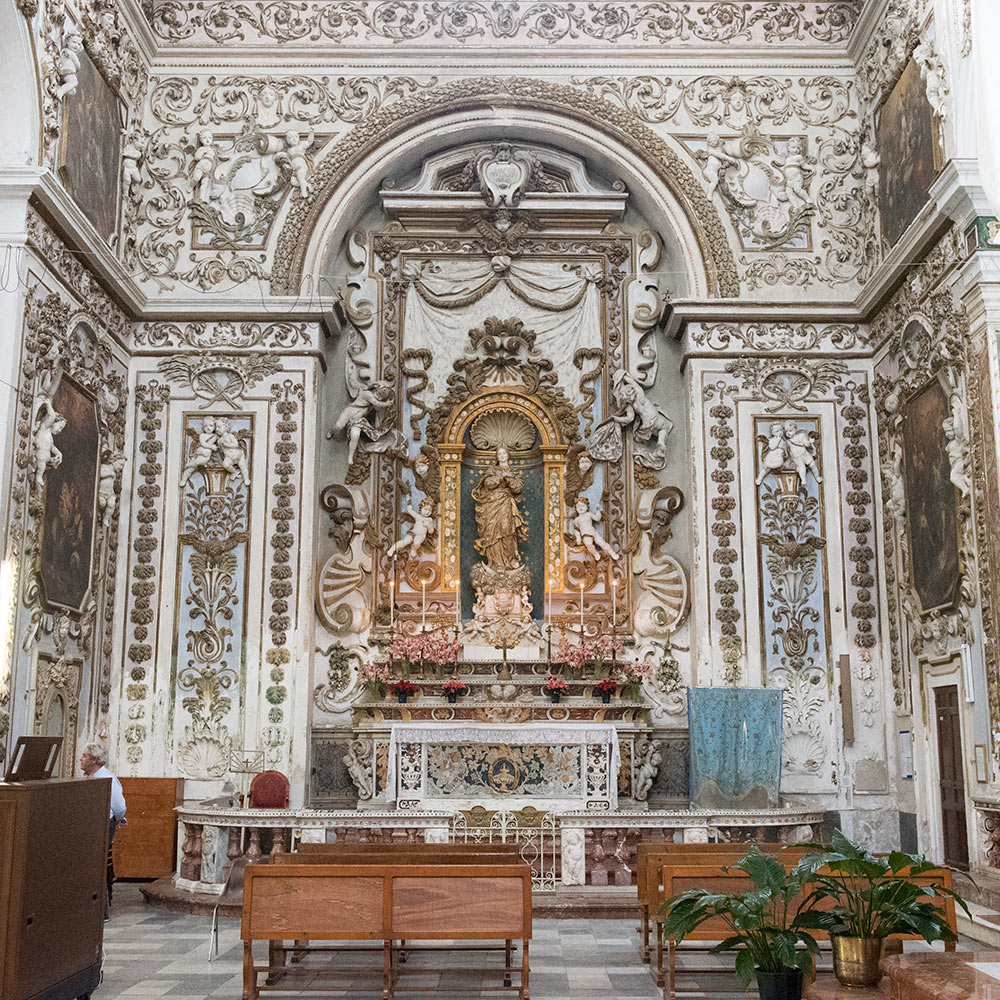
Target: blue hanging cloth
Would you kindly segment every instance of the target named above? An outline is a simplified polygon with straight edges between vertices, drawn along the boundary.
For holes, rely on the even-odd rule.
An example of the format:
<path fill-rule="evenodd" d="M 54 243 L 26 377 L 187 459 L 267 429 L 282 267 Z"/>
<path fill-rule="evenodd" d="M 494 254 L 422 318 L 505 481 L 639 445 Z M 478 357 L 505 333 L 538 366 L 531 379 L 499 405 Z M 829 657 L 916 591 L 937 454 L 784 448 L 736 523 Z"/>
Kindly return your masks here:
<path fill-rule="evenodd" d="M 689 687 L 687 700 L 690 741 L 691 806 L 695 808 L 718 809 L 760 809 L 777 807 L 779 802 L 782 732 L 782 691 L 777 689 L 721 688 Z"/>

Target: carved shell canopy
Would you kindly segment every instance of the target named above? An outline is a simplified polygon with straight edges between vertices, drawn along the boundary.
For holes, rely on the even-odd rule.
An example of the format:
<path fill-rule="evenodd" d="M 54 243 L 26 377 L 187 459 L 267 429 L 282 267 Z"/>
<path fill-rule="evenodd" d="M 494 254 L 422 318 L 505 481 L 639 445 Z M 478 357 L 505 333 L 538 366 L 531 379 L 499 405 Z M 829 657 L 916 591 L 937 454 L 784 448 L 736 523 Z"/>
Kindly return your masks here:
<path fill-rule="evenodd" d="M 512 452 L 529 450 L 534 444 L 536 437 L 536 428 L 525 416 L 510 410 L 495 409 L 488 412 L 477 419 L 470 429 L 470 436 L 473 443 L 477 448 L 492 452 L 502 445 Z"/>

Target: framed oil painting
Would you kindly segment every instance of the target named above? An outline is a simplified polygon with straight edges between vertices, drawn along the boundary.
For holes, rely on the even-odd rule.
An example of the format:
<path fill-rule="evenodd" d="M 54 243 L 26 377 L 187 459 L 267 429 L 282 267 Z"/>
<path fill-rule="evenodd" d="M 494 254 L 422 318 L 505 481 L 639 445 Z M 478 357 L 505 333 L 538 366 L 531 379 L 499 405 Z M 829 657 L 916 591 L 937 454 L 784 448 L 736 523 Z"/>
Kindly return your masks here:
<path fill-rule="evenodd" d="M 90 586 L 96 528 L 97 496 L 100 456 L 100 430 L 95 399 L 70 377 L 64 374 L 52 399 L 52 408 L 65 419 L 65 425 L 53 440 L 62 457 L 58 465 L 49 467 L 46 472 L 44 505 L 41 522 L 40 571 L 43 598 L 47 606 L 79 613 L 83 609 Z"/>
<path fill-rule="evenodd" d="M 116 232 L 121 150 L 122 108 L 119 98 L 101 74 L 85 50 L 81 50 L 77 91 L 65 99 L 60 160 L 60 177 L 75 202 L 105 240 L 109 240 Z"/>
<path fill-rule="evenodd" d="M 877 130 L 877 144 L 881 162 L 879 175 L 882 236 L 890 247 L 896 243 L 927 201 L 929 190 L 941 166 L 937 140 L 937 131 L 918 66 L 912 58 L 879 111 Z"/>
<path fill-rule="evenodd" d="M 910 398 L 906 405 L 903 423 L 903 469 L 912 581 L 923 614 L 953 607 L 958 594 L 960 574 L 960 555 L 957 490 L 950 480 L 950 466 L 942 422 L 951 415 L 948 395 L 938 378 L 934 378 Z"/>

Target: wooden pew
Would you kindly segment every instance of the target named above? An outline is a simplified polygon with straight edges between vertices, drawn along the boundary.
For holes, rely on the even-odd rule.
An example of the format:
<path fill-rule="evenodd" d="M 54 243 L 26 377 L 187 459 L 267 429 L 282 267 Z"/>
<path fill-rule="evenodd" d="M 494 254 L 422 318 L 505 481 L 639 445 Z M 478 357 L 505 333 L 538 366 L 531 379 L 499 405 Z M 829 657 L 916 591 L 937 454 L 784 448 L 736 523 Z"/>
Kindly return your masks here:
<path fill-rule="evenodd" d="M 289 989 L 288 985 L 275 986 L 276 980 L 300 972 L 311 977 L 337 975 L 362 970 L 339 968 L 335 970 L 293 970 L 283 966 L 255 966 L 252 951 L 253 941 L 283 942 L 289 939 L 336 941 L 381 941 L 383 954 L 382 991 L 384 1000 L 392 1000 L 399 973 L 397 941 L 455 940 L 470 941 L 521 939 L 522 947 L 520 967 L 508 971 L 519 973 L 520 985 L 515 987 L 521 1000 L 529 998 L 529 942 L 531 935 L 531 872 L 527 864 L 491 859 L 486 863 L 396 863 L 390 860 L 371 863 L 304 863 L 256 865 L 247 868 L 241 934 L 244 944 L 244 1000 L 256 1000 L 262 990 Z M 268 976 L 263 984 L 258 981 L 260 972 Z"/>
<path fill-rule="evenodd" d="M 651 957 L 650 935 L 651 929 L 651 915 L 658 906 L 660 876 L 656 864 L 660 862 L 672 861 L 678 864 L 732 865 L 745 855 L 751 846 L 751 842 L 703 843 L 640 843 L 637 850 L 637 890 L 641 919 L 641 932 L 640 951 L 643 962 L 649 962 Z M 800 858 L 817 851 L 798 846 L 789 846 L 779 843 L 759 843 L 758 847 L 763 851 L 791 859 L 794 865 Z"/>
<path fill-rule="evenodd" d="M 741 871 L 722 872 L 719 866 L 712 867 L 704 865 L 683 866 L 667 864 L 660 864 L 662 871 L 662 886 L 657 906 L 657 932 L 663 920 L 658 911 L 665 900 L 691 889 L 698 888 L 728 894 L 747 891 L 753 886 L 750 877 Z M 663 973 L 662 952 L 662 933 L 658 933 L 657 962 L 657 985 L 663 986 L 665 1000 L 671 1000 L 677 992 L 675 985 L 678 943 L 671 939 L 667 941 L 668 959 L 665 977 Z M 722 918 L 707 920 L 686 937 L 684 941 L 715 942 L 723 940 L 733 932 Z M 953 886 L 951 869 L 934 869 L 917 877 L 918 884 L 938 884 L 950 890 Z M 947 924 L 957 934 L 956 902 L 950 897 L 928 897 L 944 910 Z M 890 935 L 889 941 L 922 940 L 918 934 Z M 808 931 L 819 942 L 829 941 L 829 935 L 823 930 L 817 929 Z M 724 973 L 732 975 L 732 969 L 698 968 L 700 974 Z M 816 907 L 822 910 L 833 906 L 833 901 L 825 900 Z M 945 942 L 946 951 L 955 950 L 955 941 Z M 703 984 L 699 984 L 697 990 L 681 992 L 705 992 Z"/>

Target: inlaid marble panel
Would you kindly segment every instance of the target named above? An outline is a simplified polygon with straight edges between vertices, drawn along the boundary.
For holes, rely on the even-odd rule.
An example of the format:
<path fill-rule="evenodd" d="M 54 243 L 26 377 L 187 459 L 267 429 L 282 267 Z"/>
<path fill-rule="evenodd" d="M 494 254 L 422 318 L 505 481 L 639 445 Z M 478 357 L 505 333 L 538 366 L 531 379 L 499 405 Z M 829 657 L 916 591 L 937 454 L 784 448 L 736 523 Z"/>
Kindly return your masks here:
<path fill-rule="evenodd" d="M 564 745 L 532 745 L 510 746 L 498 744 L 434 744 L 427 747 L 427 782 L 430 796 L 470 797 L 487 793 L 493 795 L 516 794 L 520 796 L 565 796 L 581 794 L 581 747 Z"/>

